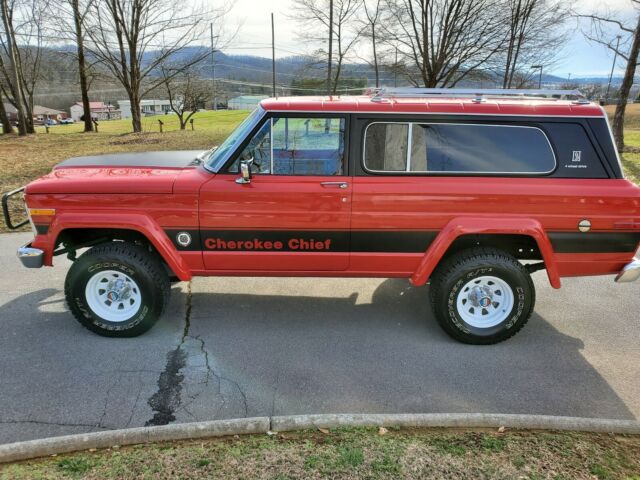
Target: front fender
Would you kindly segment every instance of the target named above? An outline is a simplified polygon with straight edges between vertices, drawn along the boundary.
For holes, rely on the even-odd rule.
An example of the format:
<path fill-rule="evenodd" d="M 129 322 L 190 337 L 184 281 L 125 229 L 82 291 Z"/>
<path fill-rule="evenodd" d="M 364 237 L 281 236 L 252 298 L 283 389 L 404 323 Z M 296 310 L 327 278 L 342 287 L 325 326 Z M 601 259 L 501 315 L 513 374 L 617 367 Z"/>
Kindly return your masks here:
<path fill-rule="evenodd" d="M 416 286 L 421 286 L 425 284 L 453 242 L 462 235 L 475 234 L 513 234 L 528 235 L 536 241 L 546 268 L 550 284 L 554 288 L 560 288 L 561 284 L 557 266 L 552 245 L 542 226 L 537 220 L 526 218 L 476 218 L 458 217 L 451 220 L 441 231 L 436 238 L 430 245 L 411 278 L 411 283 Z"/>
<path fill-rule="evenodd" d="M 135 231 L 143 235 L 149 241 L 180 280 L 185 281 L 191 280 L 192 274 L 185 261 L 179 254 L 161 227 L 152 219 L 145 214 L 100 213 L 88 215 L 84 213 L 76 213 L 70 212 L 57 214 L 50 226 L 46 235 L 37 235 L 32 245 L 36 248 L 42 249 L 45 253 L 44 264 L 51 266 L 52 262 L 53 251 L 56 245 L 57 238 L 62 231 L 68 229 L 121 229 Z"/>

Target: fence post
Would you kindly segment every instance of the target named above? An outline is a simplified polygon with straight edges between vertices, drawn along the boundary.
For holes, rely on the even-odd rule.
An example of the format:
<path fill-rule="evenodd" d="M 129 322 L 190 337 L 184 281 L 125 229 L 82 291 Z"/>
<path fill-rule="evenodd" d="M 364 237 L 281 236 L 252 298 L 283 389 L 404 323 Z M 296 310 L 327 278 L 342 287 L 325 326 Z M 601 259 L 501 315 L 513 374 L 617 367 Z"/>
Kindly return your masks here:
<path fill-rule="evenodd" d="M 162 120 L 158 119 L 159 126 L 160 132 L 161 133 L 163 133 L 163 124 Z"/>
<path fill-rule="evenodd" d="M 92 120 L 92 121 L 94 125 L 94 130 L 97 134 L 98 132 L 98 126 L 99 124 L 97 120 L 93 119 Z"/>
<path fill-rule="evenodd" d="M 45 123 L 45 125 L 44 123 L 46 133 L 49 134 L 49 125 Z"/>
<path fill-rule="evenodd" d="M 193 118 L 188 121 L 190 122 L 192 131 L 194 130 L 194 120 Z"/>

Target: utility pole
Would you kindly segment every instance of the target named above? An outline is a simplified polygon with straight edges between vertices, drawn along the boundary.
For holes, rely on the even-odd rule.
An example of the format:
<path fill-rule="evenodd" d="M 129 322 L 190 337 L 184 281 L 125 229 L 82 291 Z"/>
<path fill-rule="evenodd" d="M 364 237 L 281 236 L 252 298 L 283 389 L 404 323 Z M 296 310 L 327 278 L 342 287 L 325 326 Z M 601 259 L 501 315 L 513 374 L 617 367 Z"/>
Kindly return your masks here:
<path fill-rule="evenodd" d="M 276 97 L 276 71 L 275 48 L 275 40 L 274 19 L 274 15 L 275 14 L 271 13 L 272 47 L 272 90 L 273 88 L 272 97 Z"/>
<path fill-rule="evenodd" d="M 608 83 L 605 95 L 605 102 L 608 102 L 608 97 L 612 81 L 612 78 L 614 71 L 617 59 L 617 58 L 621 36 L 619 35 L 618 34 L 617 39 L 616 48 L 614 52 L 614 58 L 612 66 Z"/>
<path fill-rule="evenodd" d="M 328 63 L 327 86 L 327 94 L 331 96 L 332 90 L 332 54 L 333 32 L 333 13 L 334 15 L 333 6 L 333 0 L 330 0 L 329 7 L 330 10 L 329 15 L 329 32 L 328 55 Z"/>
<path fill-rule="evenodd" d="M 396 45 L 395 50 L 395 54 L 394 73 L 394 87 L 397 88 L 397 81 L 398 61 L 398 48 Z"/>
<path fill-rule="evenodd" d="M 542 81 L 542 79 L 543 65 L 533 65 L 529 68 L 534 69 L 539 69 L 539 76 L 538 89 L 541 89 Z"/>
<path fill-rule="evenodd" d="M 216 86 L 215 79 L 215 55 L 214 42 L 213 27 L 213 23 L 210 24 L 211 48 L 211 62 L 212 84 L 213 110 L 217 110 Z"/>

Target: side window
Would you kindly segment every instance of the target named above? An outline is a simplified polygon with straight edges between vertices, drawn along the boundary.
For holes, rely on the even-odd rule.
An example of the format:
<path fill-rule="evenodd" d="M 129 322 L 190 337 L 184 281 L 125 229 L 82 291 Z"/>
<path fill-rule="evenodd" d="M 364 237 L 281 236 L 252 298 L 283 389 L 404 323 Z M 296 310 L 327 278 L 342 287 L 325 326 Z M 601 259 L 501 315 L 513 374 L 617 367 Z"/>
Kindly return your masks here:
<path fill-rule="evenodd" d="M 365 165 L 370 171 L 389 172 L 406 171 L 407 159 L 407 152 L 409 124 L 393 123 L 375 123 L 368 126 L 366 131 L 365 150 Z"/>
<path fill-rule="evenodd" d="M 240 161 L 251 161 L 251 168 L 254 173 L 263 174 L 267 174 L 271 173 L 271 122 L 267 121 L 253 137 L 248 144 L 243 150 L 239 156 L 227 170 L 231 173 L 239 173 L 239 165 Z"/>
<path fill-rule="evenodd" d="M 365 133 L 365 146 L 364 165 L 367 170 L 381 172 L 430 173 L 539 174 L 546 174 L 554 170 L 556 166 L 555 156 L 547 137 L 540 129 L 533 127 L 477 124 L 373 123 L 368 126 Z M 411 145 L 409 153 L 404 160 L 398 158 L 390 164 L 386 157 L 399 158 L 406 151 L 407 145 Z"/>
<path fill-rule="evenodd" d="M 313 175 L 324 176 L 341 175 L 345 174 L 344 152 L 345 118 L 299 118 L 277 117 L 268 120 L 252 139 L 228 170 L 237 174 L 239 162 L 243 160 L 253 160 L 252 169 L 254 173 L 280 175 Z"/>

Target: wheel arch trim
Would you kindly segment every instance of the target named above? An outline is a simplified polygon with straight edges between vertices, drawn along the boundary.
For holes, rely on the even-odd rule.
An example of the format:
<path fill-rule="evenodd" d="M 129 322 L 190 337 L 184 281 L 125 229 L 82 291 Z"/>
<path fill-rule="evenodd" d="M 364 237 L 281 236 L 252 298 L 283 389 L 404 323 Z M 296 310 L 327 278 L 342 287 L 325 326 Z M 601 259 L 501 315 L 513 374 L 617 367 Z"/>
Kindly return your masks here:
<path fill-rule="evenodd" d="M 41 241 L 38 236 L 32 244 L 45 251 L 45 265 L 52 265 L 53 250 L 61 233 L 69 229 L 113 229 L 134 231 L 144 236 L 157 251 L 162 258 L 181 281 L 188 281 L 192 279 L 192 274 L 187 264 L 175 248 L 163 229 L 152 219 L 148 215 L 133 213 L 124 215 L 120 213 L 104 213 L 88 215 L 84 213 L 74 213 L 70 212 L 57 215 L 51 224 L 45 240 Z"/>
<path fill-rule="evenodd" d="M 435 269 L 455 240 L 463 235 L 474 234 L 514 234 L 530 236 L 535 240 L 544 261 L 551 287 L 558 289 L 561 285 L 560 277 L 555 259 L 553 247 L 547 235 L 539 221 L 529 218 L 500 218 L 466 217 L 456 217 L 448 222 L 428 248 L 410 279 L 411 283 L 416 286 L 422 286 L 427 282 Z"/>

